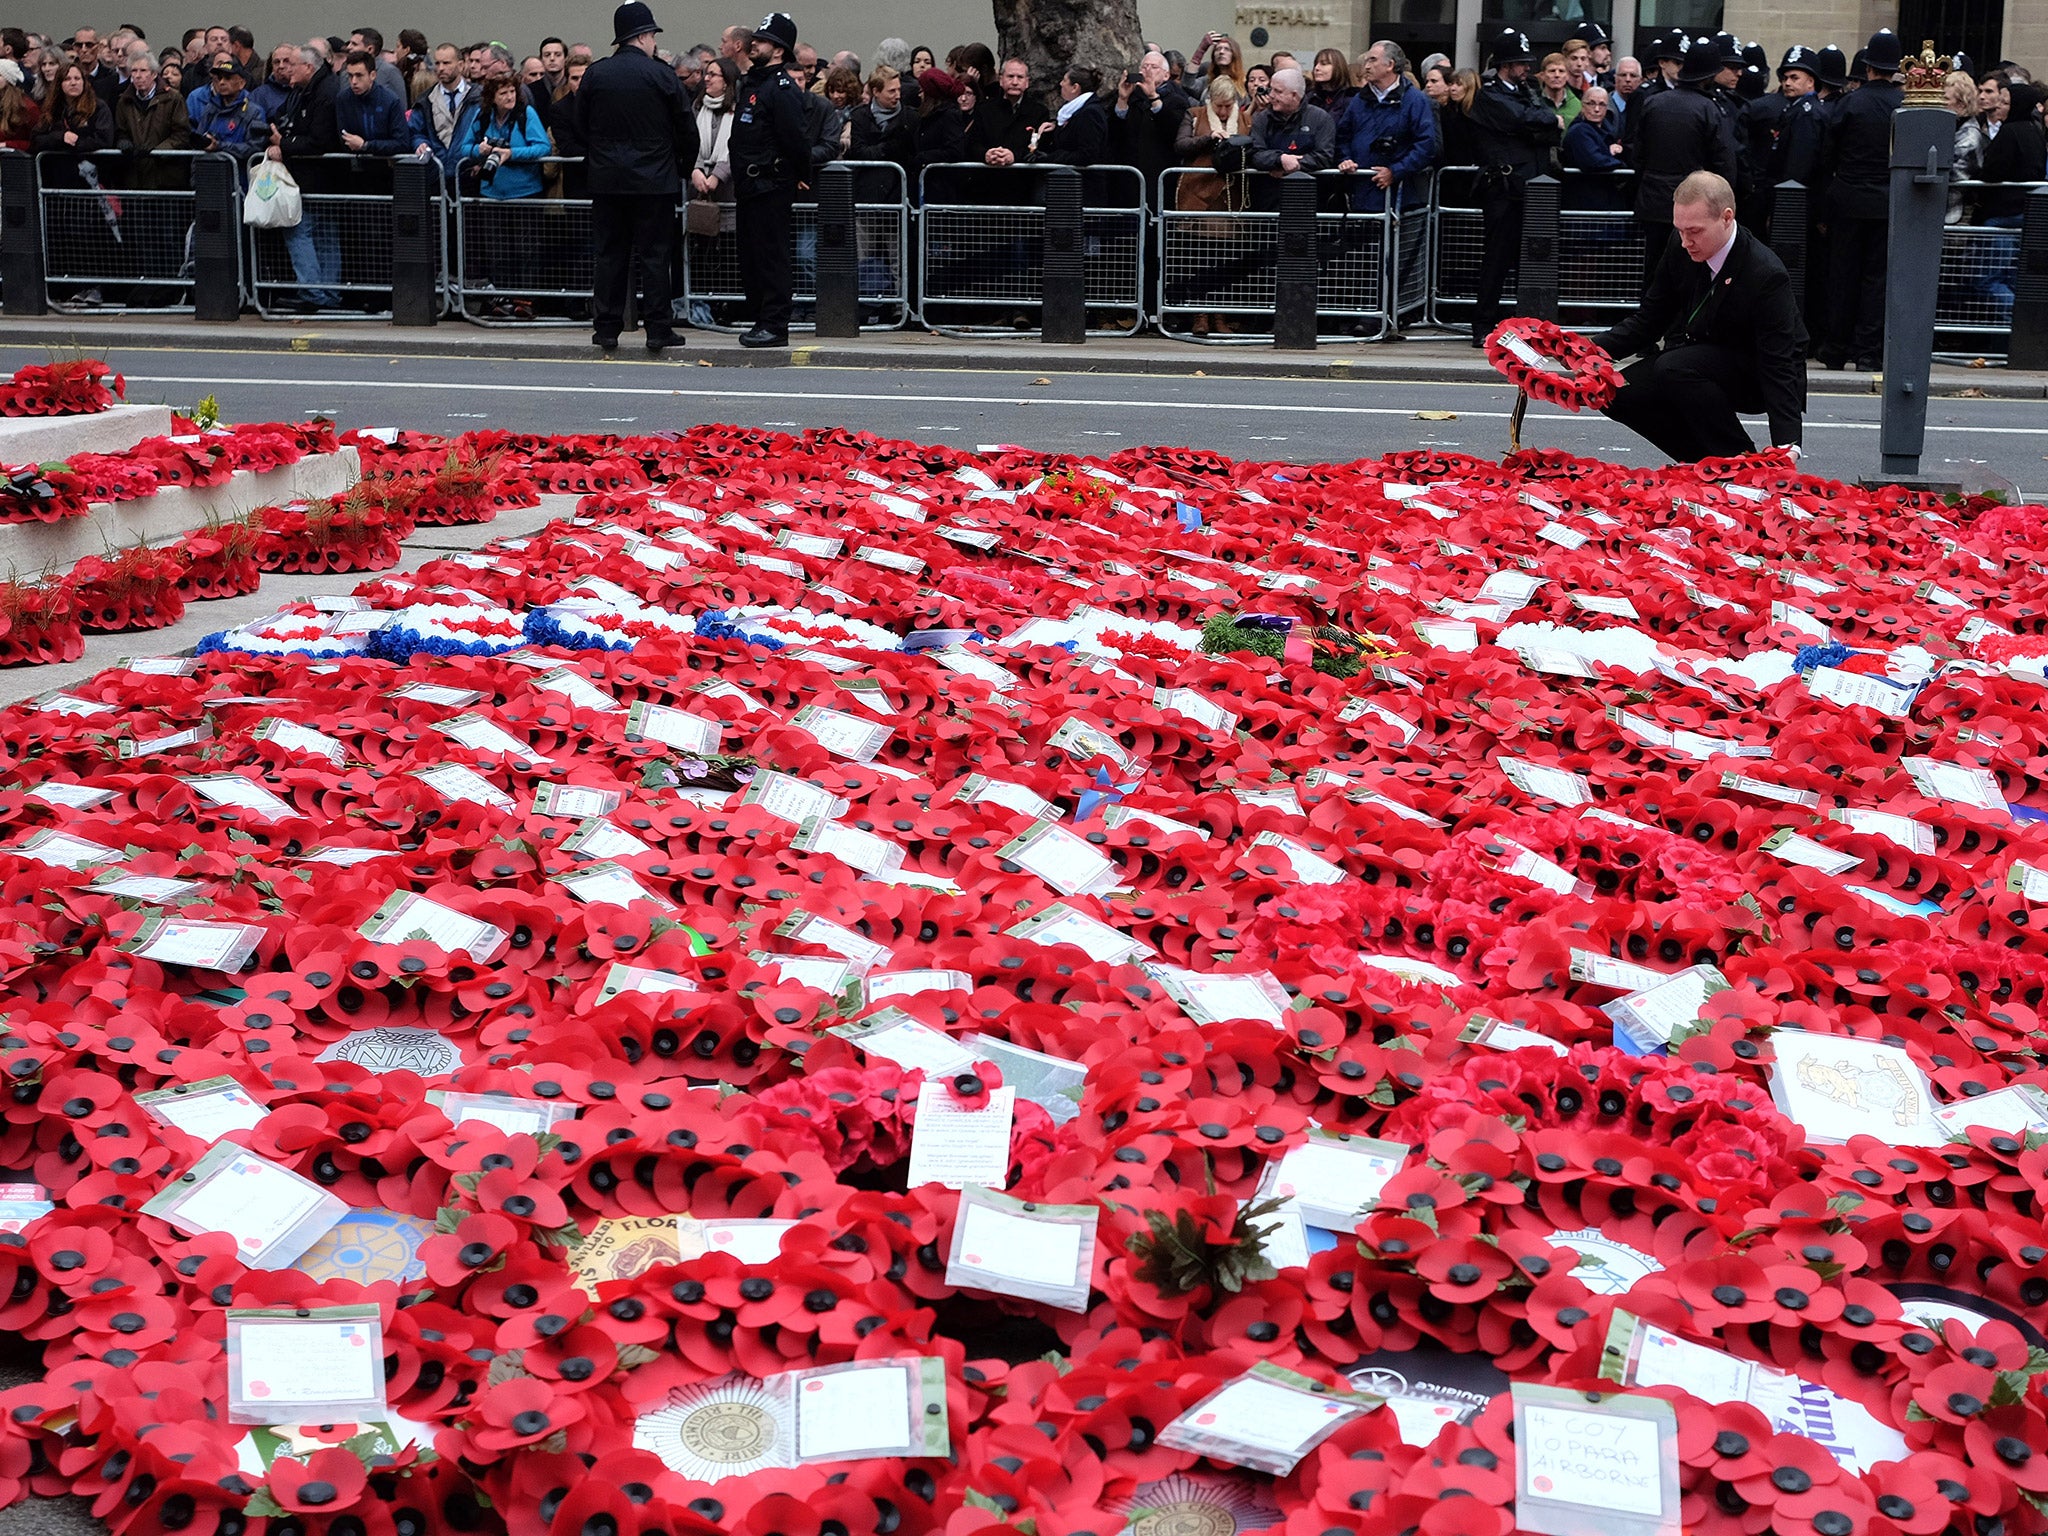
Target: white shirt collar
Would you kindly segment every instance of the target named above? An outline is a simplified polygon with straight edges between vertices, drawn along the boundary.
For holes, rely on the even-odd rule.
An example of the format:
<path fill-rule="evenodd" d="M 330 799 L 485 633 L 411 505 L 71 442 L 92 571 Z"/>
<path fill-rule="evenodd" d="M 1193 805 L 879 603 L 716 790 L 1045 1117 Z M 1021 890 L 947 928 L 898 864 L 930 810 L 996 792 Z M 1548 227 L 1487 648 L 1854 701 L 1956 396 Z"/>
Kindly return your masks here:
<path fill-rule="evenodd" d="M 1738 236 L 1740 225 L 1731 223 L 1726 239 L 1718 251 L 1707 259 L 1706 263 L 1712 276 L 1718 277 Z"/>

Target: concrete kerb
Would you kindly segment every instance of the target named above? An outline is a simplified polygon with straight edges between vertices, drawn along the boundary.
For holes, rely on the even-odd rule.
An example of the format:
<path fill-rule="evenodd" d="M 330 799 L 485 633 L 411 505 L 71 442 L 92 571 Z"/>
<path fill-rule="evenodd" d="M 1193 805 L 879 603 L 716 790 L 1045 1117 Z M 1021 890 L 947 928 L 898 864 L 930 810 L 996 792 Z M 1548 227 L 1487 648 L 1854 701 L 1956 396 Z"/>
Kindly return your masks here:
<path fill-rule="evenodd" d="M 1204 348 L 1153 339 L 1093 341 L 1082 347 L 1047 347 L 1032 337 L 994 338 L 965 345 L 956 339 L 909 331 L 871 335 L 852 341 L 800 341 L 787 352 L 748 352 L 727 336 L 694 335 L 656 364 L 623 350 L 612 366 L 1009 372 L 1040 374 L 1309 379 L 1371 383 L 1497 383 L 1500 377 L 1461 339 L 1416 339 L 1305 356 L 1278 356 L 1264 349 Z M 0 346 L 88 352 L 140 347 L 274 355 L 378 356 L 604 363 L 581 331 L 555 330 L 521 333 L 450 326 L 421 330 L 206 323 L 156 316 L 146 331 L 126 322 L 85 323 L 69 316 L 0 320 Z M 1930 391 L 1938 397 L 2048 399 L 2048 374 L 1937 365 Z M 1810 393 L 1840 396 L 1880 394 L 1876 375 L 1815 369 L 1809 375 Z"/>

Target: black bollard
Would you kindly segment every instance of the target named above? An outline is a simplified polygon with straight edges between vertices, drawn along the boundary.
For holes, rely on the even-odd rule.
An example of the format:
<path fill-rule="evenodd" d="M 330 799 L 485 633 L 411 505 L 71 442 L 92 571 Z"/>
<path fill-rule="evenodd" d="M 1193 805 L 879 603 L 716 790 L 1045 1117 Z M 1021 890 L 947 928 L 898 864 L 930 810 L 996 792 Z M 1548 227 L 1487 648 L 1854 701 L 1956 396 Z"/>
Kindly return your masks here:
<path fill-rule="evenodd" d="M 853 170 L 843 163 L 829 163 L 823 167 L 816 186 L 817 243 L 815 313 L 816 334 L 821 337 L 852 338 L 859 335 L 859 265 Z"/>
<path fill-rule="evenodd" d="M 2039 188 L 2026 197 L 2014 285 L 2014 300 L 2007 363 L 2011 368 L 2048 369 L 2048 188 Z"/>
<path fill-rule="evenodd" d="M 1316 183 L 1313 176 L 1299 171 L 1282 178 L 1280 188 L 1273 344 L 1276 350 L 1315 351 L 1318 335 L 1317 310 L 1319 279 L 1317 230 Z"/>
<path fill-rule="evenodd" d="M 1082 176 L 1073 167 L 1055 167 L 1046 175 L 1043 225 L 1041 341 L 1047 344 L 1080 345 L 1086 338 L 1086 283 Z"/>
<path fill-rule="evenodd" d="M 1785 267 L 1790 280 L 1796 308 L 1804 312 L 1807 277 L 1809 195 L 1803 184 L 1789 180 L 1775 185 L 1771 208 L 1771 246 Z"/>
<path fill-rule="evenodd" d="M 1559 285 L 1560 185 L 1556 179 L 1547 175 L 1534 177 L 1523 185 L 1523 224 L 1519 268 L 1516 280 L 1515 313 L 1555 323 L 1559 312 Z"/>
<path fill-rule="evenodd" d="M 192 243 L 194 319 L 225 323 L 239 319 L 243 299 L 241 282 L 242 182 L 240 167 L 232 154 L 220 153 L 203 155 L 191 162 L 191 188 L 194 195 Z"/>
<path fill-rule="evenodd" d="M 34 157 L 23 153 L 0 153 L 0 290 L 4 290 L 4 312 L 11 315 L 40 315 L 48 312 L 37 176 Z"/>
<path fill-rule="evenodd" d="M 442 306 L 438 205 L 443 177 L 438 163 L 404 159 L 392 167 L 392 324 L 399 326 L 429 326 L 437 324 Z"/>

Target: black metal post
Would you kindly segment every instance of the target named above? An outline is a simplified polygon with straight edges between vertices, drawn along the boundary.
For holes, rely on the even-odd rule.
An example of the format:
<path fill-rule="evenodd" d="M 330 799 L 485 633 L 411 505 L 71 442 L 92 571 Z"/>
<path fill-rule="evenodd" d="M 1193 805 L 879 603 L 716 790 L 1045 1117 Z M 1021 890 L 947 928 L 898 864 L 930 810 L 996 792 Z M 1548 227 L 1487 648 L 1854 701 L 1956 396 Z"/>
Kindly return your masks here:
<path fill-rule="evenodd" d="M 2007 362 L 2011 368 L 2048 369 L 2048 188 L 2038 189 L 2026 196 L 2016 274 L 2013 285 L 2015 297 Z"/>
<path fill-rule="evenodd" d="M 1073 167 L 1055 167 L 1046 175 L 1043 231 L 1041 341 L 1047 344 L 1083 344 L 1086 334 L 1086 287 L 1082 176 Z"/>
<path fill-rule="evenodd" d="M 837 162 L 824 165 L 816 186 L 817 241 L 815 314 L 816 334 L 821 337 L 852 338 L 859 335 L 859 261 L 853 169 Z"/>
<path fill-rule="evenodd" d="M 241 276 L 242 209 L 242 183 L 239 164 L 230 153 L 206 154 L 191 162 L 191 188 L 194 195 L 192 246 L 194 319 L 203 321 L 231 322 L 239 319 L 243 303 Z"/>
<path fill-rule="evenodd" d="M 0 153 L 0 285 L 4 290 L 4 312 L 11 315 L 40 315 L 48 312 L 38 187 L 34 157 L 24 153 Z"/>
<path fill-rule="evenodd" d="M 431 326 L 437 324 L 442 306 L 438 204 L 441 196 L 442 168 L 432 161 L 404 160 L 392 166 L 392 323 L 397 326 Z"/>
<path fill-rule="evenodd" d="M 1924 443 L 1940 260 L 1955 123 L 1953 115 L 1941 107 L 1905 107 L 1894 113 L 1889 213 L 1883 397 L 1880 431 L 1880 473 L 1888 479 L 1919 476 Z"/>
<path fill-rule="evenodd" d="M 1311 351 L 1317 349 L 1319 268 L 1317 248 L 1317 188 L 1314 176 L 1298 171 L 1281 179 L 1280 190 L 1273 344 L 1276 350 Z"/>
<path fill-rule="evenodd" d="M 1516 313 L 1555 323 L 1559 313 L 1559 182 L 1551 176 L 1538 176 L 1523 184 L 1523 225 L 1520 259 L 1516 283 Z"/>
<path fill-rule="evenodd" d="M 1807 276 L 1809 197 L 1804 184 L 1789 180 L 1777 184 L 1773 190 L 1770 227 L 1772 248 L 1785 267 L 1791 283 L 1796 307 L 1804 313 Z"/>

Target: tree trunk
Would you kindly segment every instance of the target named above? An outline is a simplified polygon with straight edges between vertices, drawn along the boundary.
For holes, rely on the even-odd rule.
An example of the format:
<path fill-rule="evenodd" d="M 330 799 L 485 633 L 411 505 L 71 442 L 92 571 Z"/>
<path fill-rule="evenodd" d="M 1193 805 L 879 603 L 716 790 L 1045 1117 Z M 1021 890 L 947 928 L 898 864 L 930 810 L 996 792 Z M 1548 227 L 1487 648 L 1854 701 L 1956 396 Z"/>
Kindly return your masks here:
<path fill-rule="evenodd" d="M 1003 58 L 1020 57 L 1029 64 L 1034 85 L 1050 103 L 1057 105 L 1056 83 L 1068 64 L 1086 65 L 1101 71 L 1104 86 L 1111 85 L 1116 73 L 1137 61 L 1144 47 L 1135 0 L 992 0 Z"/>

